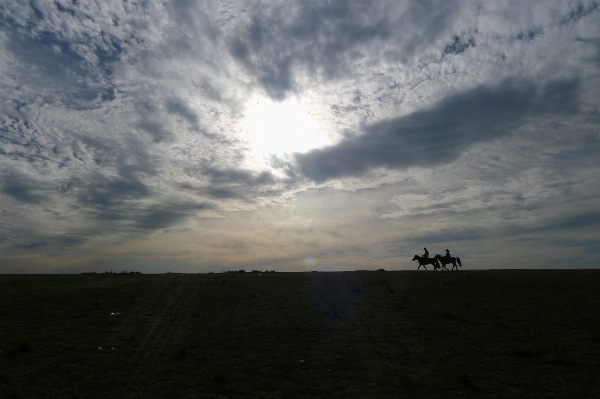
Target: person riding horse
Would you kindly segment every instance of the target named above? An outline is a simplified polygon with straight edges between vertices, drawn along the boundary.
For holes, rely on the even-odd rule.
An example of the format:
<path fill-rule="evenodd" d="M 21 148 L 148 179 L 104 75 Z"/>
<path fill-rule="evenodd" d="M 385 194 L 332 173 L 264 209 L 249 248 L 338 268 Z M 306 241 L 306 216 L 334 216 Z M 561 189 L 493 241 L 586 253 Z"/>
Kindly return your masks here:
<path fill-rule="evenodd" d="M 459 266 L 463 266 L 459 257 L 451 257 L 450 252 L 447 248 L 446 250 L 446 254 L 443 258 L 441 255 L 438 254 L 433 258 L 438 260 L 441 264 L 442 270 L 447 270 L 445 266 L 450 263 L 453 265 L 452 270 L 456 269 L 457 271 Z"/>
<path fill-rule="evenodd" d="M 429 258 L 429 253 L 427 249 L 428 248 L 424 248 L 424 252 L 425 251 L 422 257 L 425 258 Z"/>
<path fill-rule="evenodd" d="M 418 271 L 422 265 L 427 271 L 426 265 L 429 264 L 433 265 L 434 269 L 434 271 L 441 267 L 437 259 L 433 258 L 430 258 L 422 257 L 418 255 L 414 255 L 412 261 L 418 261 L 419 265 L 417 269 Z"/>

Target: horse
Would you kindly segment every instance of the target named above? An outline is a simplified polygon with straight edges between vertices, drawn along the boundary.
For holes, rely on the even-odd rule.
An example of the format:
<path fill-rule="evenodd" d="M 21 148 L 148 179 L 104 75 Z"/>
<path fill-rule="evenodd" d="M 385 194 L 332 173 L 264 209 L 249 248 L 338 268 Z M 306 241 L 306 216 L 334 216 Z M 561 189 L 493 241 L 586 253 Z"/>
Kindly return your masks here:
<path fill-rule="evenodd" d="M 442 257 L 441 255 L 437 254 L 435 254 L 437 255 L 433 258 L 437 260 L 441 263 L 443 269 L 448 270 L 445 266 L 448 264 L 452 263 L 453 265 L 452 270 L 456 269 L 458 272 L 458 265 L 462 267 L 461 261 L 459 257 Z"/>
<path fill-rule="evenodd" d="M 440 266 L 436 258 L 428 258 L 422 257 L 418 255 L 415 255 L 412 260 L 413 261 L 417 260 L 419 264 L 418 269 L 417 269 L 418 271 L 422 265 L 427 271 L 427 269 L 425 265 L 429 264 L 433 265 L 435 272 Z"/>

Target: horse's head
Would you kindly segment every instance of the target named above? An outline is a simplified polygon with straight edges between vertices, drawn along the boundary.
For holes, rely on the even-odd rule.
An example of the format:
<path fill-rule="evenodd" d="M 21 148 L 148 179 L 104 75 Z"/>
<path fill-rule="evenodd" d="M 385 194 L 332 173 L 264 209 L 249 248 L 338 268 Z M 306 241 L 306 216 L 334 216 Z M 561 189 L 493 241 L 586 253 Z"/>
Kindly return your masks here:
<path fill-rule="evenodd" d="M 437 253 L 434 257 L 434 259 L 439 259 L 441 256 L 438 254 Z"/>
<path fill-rule="evenodd" d="M 418 255 L 414 255 L 413 259 L 411 260 L 414 261 L 418 259 Z"/>

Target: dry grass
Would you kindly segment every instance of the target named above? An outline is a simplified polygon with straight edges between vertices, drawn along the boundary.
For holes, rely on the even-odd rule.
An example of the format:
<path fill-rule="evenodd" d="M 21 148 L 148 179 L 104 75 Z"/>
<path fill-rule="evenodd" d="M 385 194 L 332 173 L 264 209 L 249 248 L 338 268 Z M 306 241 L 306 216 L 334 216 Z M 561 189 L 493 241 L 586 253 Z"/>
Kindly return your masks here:
<path fill-rule="evenodd" d="M 288 273 L 264 273 L 185 275 L 104 274 L 69 276 L 0 276 L 0 398 L 40 397 L 57 398 L 171 397 L 184 398 L 298 398 L 483 397 L 494 398 L 519 397 L 600 397 L 600 271 L 462 271 L 457 273 L 409 272 Z"/>

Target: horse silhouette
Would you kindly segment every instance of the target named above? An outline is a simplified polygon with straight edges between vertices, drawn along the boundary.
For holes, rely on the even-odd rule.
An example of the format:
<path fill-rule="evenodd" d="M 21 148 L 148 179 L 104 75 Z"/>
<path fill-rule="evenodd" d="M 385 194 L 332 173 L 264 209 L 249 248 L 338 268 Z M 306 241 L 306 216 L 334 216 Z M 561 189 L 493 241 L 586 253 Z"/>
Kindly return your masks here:
<path fill-rule="evenodd" d="M 419 270 L 422 265 L 427 271 L 427 269 L 425 265 L 429 264 L 433 265 L 435 272 L 440 266 L 436 258 L 427 258 L 417 255 L 415 255 L 412 260 L 413 261 L 417 260 L 419 264 L 419 265 L 417 270 Z"/>
<path fill-rule="evenodd" d="M 459 257 L 442 257 L 441 255 L 437 254 L 436 254 L 434 258 L 432 258 L 438 260 L 441 264 L 443 269 L 448 270 L 445 265 L 452 263 L 453 265 L 452 270 L 456 269 L 458 272 L 458 266 L 462 266 L 461 261 Z"/>

